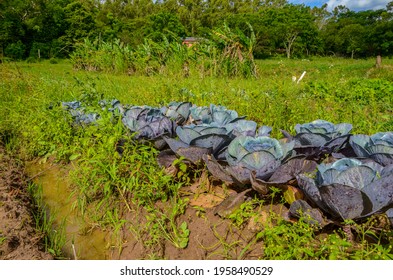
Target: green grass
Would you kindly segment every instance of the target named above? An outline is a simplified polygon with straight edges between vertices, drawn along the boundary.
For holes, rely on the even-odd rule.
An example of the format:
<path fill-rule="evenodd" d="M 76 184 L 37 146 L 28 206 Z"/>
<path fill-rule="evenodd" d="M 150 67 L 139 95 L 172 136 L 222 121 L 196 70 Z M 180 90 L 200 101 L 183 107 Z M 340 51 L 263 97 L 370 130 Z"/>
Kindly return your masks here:
<path fill-rule="evenodd" d="M 382 241 L 372 243 L 366 242 L 366 234 L 374 235 L 370 226 L 366 224 L 356 226 L 357 241 L 356 245 L 347 239 L 347 235 L 340 229 L 328 234 L 321 232 L 318 228 L 307 223 L 300 219 L 297 223 L 290 224 L 281 218 L 276 217 L 277 221 L 272 225 L 265 227 L 264 230 L 258 233 L 257 237 L 263 240 L 263 246 L 264 252 L 263 259 L 276 259 L 280 260 L 293 259 L 300 260 L 315 259 L 344 260 L 348 259 L 359 260 L 384 259 L 388 260 L 393 258 L 392 249 L 392 244 L 383 246 L 381 245 Z"/>
<path fill-rule="evenodd" d="M 46 251 L 53 255 L 54 258 L 60 259 L 64 258 L 63 248 L 66 242 L 66 238 L 64 230 L 64 224 L 55 224 L 55 213 L 49 214 L 47 207 L 45 204 L 42 194 L 42 186 L 37 185 L 33 183 L 29 183 L 28 190 L 32 197 L 34 202 L 34 208 L 33 214 L 35 225 L 38 230 L 43 236 L 43 241 Z"/>
<path fill-rule="evenodd" d="M 70 174 L 73 184 L 73 191 L 77 198 L 75 206 L 91 221 L 118 233 L 127 228 L 148 247 L 153 247 L 165 240 L 169 240 L 176 247 L 183 248 L 187 245 L 189 232 L 186 224 L 176 225 L 177 217 L 185 211 L 179 208 L 181 188 L 192 183 L 194 174 L 199 174 L 201 170 L 184 170 L 179 177 L 175 178 L 166 174 L 155 161 L 158 152 L 151 145 L 134 143 L 122 123 L 103 110 L 98 125 L 77 128 L 70 125 L 71 119 L 59 106 L 61 101 L 73 101 L 87 95 L 92 102 L 104 98 L 117 98 L 124 104 L 158 106 L 174 101 L 189 101 L 198 105 L 220 104 L 264 125 L 273 126 L 273 137 L 281 138 L 280 128 L 293 132 L 295 124 L 309 122 L 316 119 L 324 119 L 335 123 L 348 122 L 353 124 L 353 132 L 369 134 L 393 130 L 392 112 L 393 108 L 393 60 L 384 60 L 384 68 L 375 69 L 373 60 L 350 60 L 327 58 L 314 58 L 310 60 L 257 60 L 258 78 L 246 79 L 191 76 L 187 78 L 175 74 L 159 76 L 132 76 L 90 72 L 74 71 L 66 60 L 53 65 L 47 61 L 39 63 L 6 63 L 0 65 L 0 138 L 7 148 L 24 160 L 38 158 L 57 161 L 75 166 Z M 372 245 L 364 242 L 366 235 L 359 239 L 361 253 L 350 249 L 345 237 L 337 232 L 327 235 L 326 240 L 308 250 L 306 244 L 315 242 L 316 232 L 305 223 L 290 223 L 281 221 L 257 236 L 255 242 L 262 240 L 265 247 L 263 258 L 288 259 L 356 259 L 391 258 L 391 250 L 379 241 Z M 252 201 L 230 216 L 230 220 L 235 227 L 240 227 L 253 217 L 253 209 L 264 201 Z M 124 215 L 131 212 L 136 212 L 149 218 L 143 227 L 126 221 Z M 116 145 L 123 139 L 127 139 L 122 158 L 116 151 Z M 169 208 L 164 211 L 154 208 L 157 201 L 166 202 Z M 308 72 L 299 84 L 292 82 L 292 76 L 299 78 L 303 71 Z"/>
<path fill-rule="evenodd" d="M 257 79 L 194 77 L 185 79 L 178 76 L 131 76 L 100 73 L 74 72 L 71 66 L 65 62 L 54 65 L 48 63 L 34 64 L 11 64 L 2 66 L 3 75 L 17 81 L 13 84 L 5 83 L 4 92 L 23 91 L 33 93 L 27 100 L 38 110 L 61 101 L 76 99 L 86 90 L 94 90 L 106 97 L 115 97 L 125 104 L 158 106 L 174 100 L 181 101 L 190 101 L 198 105 L 219 104 L 238 111 L 240 115 L 245 115 L 261 124 L 273 126 L 275 137 L 281 137 L 279 129 L 293 130 L 294 124 L 307 122 L 319 118 L 334 122 L 351 122 L 354 126 L 354 133 L 372 133 L 377 131 L 393 129 L 389 118 L 392 108 L 392 85 L 391 68 L 373 69 L 374 60 L 349 60 L 324 58 L 312 60 L 279 60 L 257 61 L 260 75 Z M 303 80 L 298 84 L 292 82 L 292 76 L 300 76 L 303 71 L 308 71 Z M 22 102 L 22 94 L 11 98 L 9 103 Z M 392 60 L 384 60 L 386 67 L 393 65 Z M 81 82 L 77 84 L 76 77 Z"/>

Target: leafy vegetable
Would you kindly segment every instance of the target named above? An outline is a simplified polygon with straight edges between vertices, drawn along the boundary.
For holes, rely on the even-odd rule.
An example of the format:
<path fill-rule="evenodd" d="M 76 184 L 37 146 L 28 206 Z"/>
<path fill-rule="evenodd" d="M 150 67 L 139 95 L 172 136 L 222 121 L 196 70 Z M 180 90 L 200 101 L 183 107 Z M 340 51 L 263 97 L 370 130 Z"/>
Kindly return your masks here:
<path fill-rule="evenodd" d="M 295 125 L 296 136 L 292 136 L 286 131 L 282 130 L 283 135 L 290 140 L 294 140 L 295 144 L 294 148 L 297 154 L 303 154 L 310 158 L 318 160 L 326 154 L 338 153 L 346 147 L 352 129 L 352 125 L 347 123 L 334 124 L 324 120 L 316 120 L 310 123 L 300 124 Z"/>
<path fill-rule="evenodd" d="M 229 164 L 233 166 L 239 164 L 240 164 L 252 170 L 257 170 L 263 167 L 269 162 L 280 161 L 289 155 L 293 147 L 294 142 L 286 143 L 281 143 L 276 139 L 265 136 L 256 137 L 244 136 L 239 136 L 232 141 L 228 147 L 227 154 L 227 160 Z"/>
<path fill-rule="evenodd" d="M 194 163 L 200 161 L 203 155 L 210 154 L 220 159 L 225 159 L 225 152 L 228 145 L 236 136 L 245 135 L 267 135 L 271 132 L 271 127 L 261 127 L 256 133 L 257 124 L 253 121 L 244 120 L 244 117 L 239 118 L 237 112 L 232 110 L 228 110 L 222 106 L 217 106 L 212 104 L 208 107 L 198 107 L 194 105 L 189 109 L 190 113 L 189 121 L 191 124 L 176 127 L 176 133 L 179 139 L 171 139 L 168 137 L 164 138 L 171 150 L 176 154 L 185 158 Z M 168 157 L 170 156 L 167 152 L 161 155 Z M 160 159 L 159 162 L 167 162 L 164 159 Z"/>
<path fill-rule="evenodd" d="M 168 118 L 161 113 L 160 109 L 154 108 L 147 106 L 141 107 L 135 106 L 127 110 L 124 115 L 122 121 L 124 125 L 132 131 L 136 133 L 134 137 L 138 140 L 142 139 L 151 140 L 160 140 L 161 137 L 165 136 L 174 137 L 174 129 L 175 125 L 173 121 Z"/>
<path fill-rule="evenodd" d="M 209 170 L 214 176 L 227 182 L 239 185 L 249 184 L 251 181 L 251 176 L 253 170 L 257 177 L 263 180 L 267 180 L 281 164 L 284 160 L 292 155 L 293 142 L 288 143 L 284 143 L 272 138 L 265 136 L 251 137 L 242 135 L 235 138 L 229 145 L 226 151 L 226 163 L 219 164 L 214 158 L 205 158 L 205 161 Z"/>
<path fill-rule="evenodd" d="M 313 208 L 305 201 L 301 199 L 294 201 L 290 206 L 289 210 L 291 215 L 295 217 L 301 218 L 301 217 L 308 223 L 313 225 L 317 225 L 322 227 L 327 224 L 327 223 L 323 217 L 321 212 L 317 208 Z"/>
<path fill-rule="evenodd" d="M 210 124 L 215 126 L 222 127 L 229 123 L 245 118 L 243 117 L 238 118 L 238 114 L 236 111 L 227 109 L 223 106 L 219 106 L 212 104 L 208 107 L 198 107 L 194 105 L 190 109 L 191 116 L 193 121 L 197 124 Z"/>
<path fill-rule="evenodd" d="M 318 170 L 315 179 L 309 177 L 303 174 L 298 175 L 297 179 L 299 186 L 311 200 L 323 210 L 331 215 L 335 218 L 348 219 L 356 219 L 368 216 L 387 208 L 393 204 L 393 168 L 388 166 L 384 168 L 380 165 L 374 162 L 363 163 L 355 159 L 344 158 L 330 164 L 322 164 L 318 166 Z"/>
<path fill-rule="evenodd" d="M 96 113 L 86 113 L 85 110 L 86 110 L 79 101 L 73 101 L 69 102 L 62 102 L 62 107 L 66 109 L 71 115 L 74 120 L 75 125 L 85 125 L 93 123 L 95 123 L 99 117 L 100 116 Z"/>
<path fill-rule="evenodd" d="M 116 112 L 117 112 L 122 115 L 125 113 L 125 110 L 119 100 L 115 99 L 109 100 L 111 101 L 103 100 L 99 101 L 99 104 L 103 110 L 107 109 L 108 111 L 113 113 Z"/>
<path fill-rule="evenodd" d="M 380 132 L 370 136 L 361 134 L 351 136 L 349 142 L 355 153 L 358 157 L 365 158 L 371 158 L 379 163 L 384 166 L 388 165 L 393 164 L 393 132 Z"/>
<path fill-rule="evenodd" d="M 268 193 L 269 189 L 273 186 L 279 188 L 281 188 L 284 192 L 284 198 L 288 188 L 292 188 L 290 185 L 296 182 L 293 182 L 297 175 L 304 173 L 313 173 L 317 166 L 317 164 L 315 161 L 309 160 L 302 156 L 297 156 L 289 159 L 283 163 L 276 169 L 272 175 L 268 180 L 258 177 L 256 173 L 251 173 L 251 178 L 252 188 L 263 195 Z M 290 203 L 288 199 L 285 200 Z"/>
<path fill-rule="evenodd" d="M 63 109 L 64 108 L 68 110 L 73 110 L 80 109 L 82 107 L 81 102 L 77 101 L 73 101 L 69 102 L 62 102 Z"/>
<path fill-rule="evenodd" d="M 194 163 L 202 159 L 203 154 L 213 154 L 218 155 L 229 143 L 233 138 L 232 133 L 225 128 L 207 124 L 195 125 L 191 124 L 186 126 L 178 126 L 175 131 L 180 140 L 173 139 L 166 137 L 165 140 L 174 153 L 184 157 Z"/>
<path fill-rule="evenodd" d="M 161 108 L 161 110 L 162 114 L 170 118 L 170 119 L 175 121 L 176 123 L 180 125 L 185 124 L 189 117 L 190 113 L 190 109 L 192 104 L 189 102 L 170 102 L 168 106 L 165 106 Z"/>

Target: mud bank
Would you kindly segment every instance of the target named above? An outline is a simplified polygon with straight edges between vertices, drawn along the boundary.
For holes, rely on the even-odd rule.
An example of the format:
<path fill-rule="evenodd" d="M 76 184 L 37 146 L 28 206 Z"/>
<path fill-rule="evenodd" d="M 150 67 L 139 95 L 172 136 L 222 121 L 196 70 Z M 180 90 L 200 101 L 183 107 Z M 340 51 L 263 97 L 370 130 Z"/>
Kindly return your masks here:
<path fill-rule="evenodd" d="M 34 205 L 29 194 L 27 189 L 28 183 L 27 177 L 24 173 L 21 165 L 17 161 L 7 154 L 3 147 L 0 146 L 0 259 L 5 260 L 48 260 L 53 259 L 53 256 L 45 251 L 42 241 L 42 235 L 35 228 L 35 222 L 33 216 Z"/>

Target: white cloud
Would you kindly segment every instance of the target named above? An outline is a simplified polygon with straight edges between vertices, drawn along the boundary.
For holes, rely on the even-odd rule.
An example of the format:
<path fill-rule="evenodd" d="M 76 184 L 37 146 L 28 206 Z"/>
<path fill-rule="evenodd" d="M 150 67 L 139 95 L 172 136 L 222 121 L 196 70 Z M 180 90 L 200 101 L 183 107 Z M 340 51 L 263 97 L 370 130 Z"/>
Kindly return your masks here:
<path fill-rule="evenodd" d="M 326 3 L 328 4 L 328 9 L 331 10 L 335 7 L 339 5 L 344 5 L 351 10 L 357 11 L 360 10 L 373 10 L 382 9 L 386 8 L 387 3 L 388 3 L 392 0 L 359 0 L 355 1 L 351 0 L 330 0 Z"/>

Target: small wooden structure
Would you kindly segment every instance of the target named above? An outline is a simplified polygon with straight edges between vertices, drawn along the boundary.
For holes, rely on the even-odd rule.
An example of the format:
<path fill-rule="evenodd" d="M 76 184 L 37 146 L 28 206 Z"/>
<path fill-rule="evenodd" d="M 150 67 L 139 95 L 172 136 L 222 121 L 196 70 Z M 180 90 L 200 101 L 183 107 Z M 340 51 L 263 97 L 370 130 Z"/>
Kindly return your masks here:
<path fill-rule="evenodd" d="M 199 39 L 195 37 L 187 37 L 183 38 L 182 44 L 184 45 L 188 45 L 186 46 L 190 47 L 199 41 Z"/>

